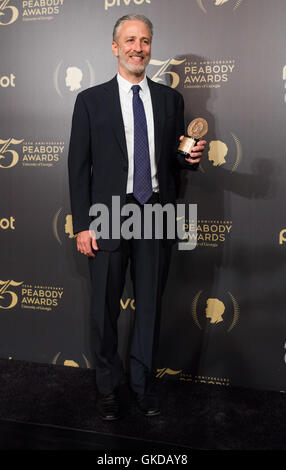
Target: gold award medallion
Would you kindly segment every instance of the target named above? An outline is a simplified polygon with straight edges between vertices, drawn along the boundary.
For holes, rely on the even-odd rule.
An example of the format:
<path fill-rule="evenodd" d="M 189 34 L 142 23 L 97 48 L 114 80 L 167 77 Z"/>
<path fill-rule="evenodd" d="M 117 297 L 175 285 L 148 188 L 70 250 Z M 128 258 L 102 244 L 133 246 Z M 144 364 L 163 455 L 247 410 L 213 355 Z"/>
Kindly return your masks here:
<path fill-rule="evenodd" d="M 192 149 L 196 144 L 198 140 L 206 134 L 208 130 L 208 124 L 206 120 L 202 118 L 197 118 L 192 121 L 188 124 L 187 131 L 188 137 L 184 136 L 178 148 L 178 152 L 188 157 Z"/>

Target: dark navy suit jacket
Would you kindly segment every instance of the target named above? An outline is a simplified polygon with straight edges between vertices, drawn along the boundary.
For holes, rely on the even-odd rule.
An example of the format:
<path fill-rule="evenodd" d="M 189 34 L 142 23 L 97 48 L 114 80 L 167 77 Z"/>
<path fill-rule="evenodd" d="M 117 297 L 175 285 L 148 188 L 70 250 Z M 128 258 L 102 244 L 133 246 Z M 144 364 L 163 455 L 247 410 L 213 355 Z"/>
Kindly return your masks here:
<path fill-rule="evenodd" d="M 97 203 L 104 203 L 111 211 L 112 196 L 120 196 L 121 206 L 125 203 L 128 169 L 128 160 L 124 126 L 121 109 L 117 77 L 115 76 L 112 80 L 85 90 L 78 94 L 74 109 L 68 159 L 71 206 L 74 233 L 89 229 L 91 219 L 89 212 L 91 205 Z M 172 88 L 154 82 L 148 78 L 148 83 L 151 95 L 154 119 L 155 149 L 159 186 L 159 198 L 162 205 L 175 202 L 179 189 L 179 168 L 197 169 L 197 165 L 188 164 L 177 152 L 180 135 L 184 135 L 184 103 L 182 95 Z M 120 240 L 110 240 L 99 239 L 98 244 L 99 248 L 107 251 L 117 249 Z"/>

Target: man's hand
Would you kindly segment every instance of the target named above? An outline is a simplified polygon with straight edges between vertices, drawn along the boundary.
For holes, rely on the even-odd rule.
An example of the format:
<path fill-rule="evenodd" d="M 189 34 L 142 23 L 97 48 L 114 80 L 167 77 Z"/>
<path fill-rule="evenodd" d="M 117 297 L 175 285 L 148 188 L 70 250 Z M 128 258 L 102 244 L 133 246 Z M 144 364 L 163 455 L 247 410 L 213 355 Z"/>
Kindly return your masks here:
<path fill-rule="evenodd" d="M 93 231 L 87 230 L 78 233 L 76 238 L 77 242 L 77 250 L 81 252 L 83 254 L 90 257 L 95 257 L 95 255 L 92 250 L 98 251 L 98 246 L 96 241 L 95 234 Z"/>
<path fill-rule="evenodd" d="M 185 158 L 186 161 L 190 163 L 199 163 L 202 156 L 202 152 L 204 151 L 205 146 L 207 142 L 204 140 L 197 142 L 197 145 L 193 147 L 193 148 L 190 154 L 190 158 Z M 180 140 L 182 140 L 184 136 L 182 136 L 181 135 Z"/>

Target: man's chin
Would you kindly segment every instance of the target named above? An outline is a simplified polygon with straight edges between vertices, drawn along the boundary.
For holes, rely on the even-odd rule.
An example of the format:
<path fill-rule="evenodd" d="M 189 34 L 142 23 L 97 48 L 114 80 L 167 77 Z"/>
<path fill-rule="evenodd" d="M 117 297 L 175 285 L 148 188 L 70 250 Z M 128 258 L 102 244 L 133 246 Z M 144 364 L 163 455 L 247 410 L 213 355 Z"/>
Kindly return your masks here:
<path fill-rule="evenodd" d="M 145 74 L 145 67 L 142 67 L 139 69 L 134 70 L 134 74 L 138 76 L 141 76 L 144 72 Z"/>
<path fill-rule="evenodd" d="M 138 76 L 143 75 L 141 74 L 145 72 L 146 66 L 144 65 L 140 65 L 136 66 L 132 65 L 129 65 L 128 69 L 130 69 L 128 70 Z"/>

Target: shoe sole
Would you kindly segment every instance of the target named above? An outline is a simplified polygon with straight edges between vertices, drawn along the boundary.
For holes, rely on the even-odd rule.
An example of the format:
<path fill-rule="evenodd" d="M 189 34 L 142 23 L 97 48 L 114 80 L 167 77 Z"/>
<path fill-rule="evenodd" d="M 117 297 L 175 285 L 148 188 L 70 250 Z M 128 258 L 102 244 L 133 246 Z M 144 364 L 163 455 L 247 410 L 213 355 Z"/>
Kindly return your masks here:
<path fill-rule="evenodd" d="M 98 415 L 102 420 L 107 421 L 113 421 L 117 420 L 121 418 L 121 416 L 111 417 L 109 417 Z"/>
<path fill-rule="evenodd" d="M 144 413 L 144 415 L 148 417 L 157 416 L 161 414 L 161 413 L 158 409 L 158 411 Z"/>

